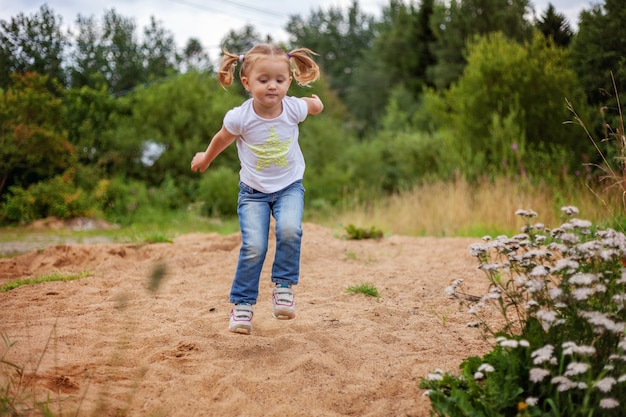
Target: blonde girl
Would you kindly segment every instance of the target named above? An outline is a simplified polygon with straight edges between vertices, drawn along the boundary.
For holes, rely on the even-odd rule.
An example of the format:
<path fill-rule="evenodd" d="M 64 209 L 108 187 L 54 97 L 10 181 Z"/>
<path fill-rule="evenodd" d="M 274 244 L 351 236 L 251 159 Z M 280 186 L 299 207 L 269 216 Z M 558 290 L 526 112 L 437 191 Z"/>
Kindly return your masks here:
<path fill-rule="evenodd" d="M 275 219 L 276 252 L 272 267 L 271 280 L 275 285 L 272 295 L 273 317 L 280 319 L 294 319 L 296 313 L 293 287 L 299 280 L 304 198 L 303 178 L 305 163 L 298 141 L 299 133 L 298 125 L 309 115 L 319 114 L 324 106 L 318 96 L 298 98 L 286 95 L 293 77 L 298 84 L 305 86 L 319 78 L 320 70 L 312 57 L 314 53 L 308 49 L 301 48 L 286 52 L 274 44 L 259 44 L 244 54 L 238 55 L 224 51 L 218 78 L 219 83 L 226 88 L 233 83 L 235 67 L 239 67 L 239 77 L 250 98 L 241 105 L 227 112 L 222 127 L 211 140 L 206 151 L 195 153 L 191 163 L 191 170 L 204 172 L 221 152 L 235 141 L 241 166 L 238 201 L 238 213 L 242 239 L 238 262 L 230 293 L 230 301 L 233 305 L 230 316 L 229 331 L 250 335 L 252 328 L 253 308 L 257 301 L 261 271 L 267 253 L 271 216 Z"/>

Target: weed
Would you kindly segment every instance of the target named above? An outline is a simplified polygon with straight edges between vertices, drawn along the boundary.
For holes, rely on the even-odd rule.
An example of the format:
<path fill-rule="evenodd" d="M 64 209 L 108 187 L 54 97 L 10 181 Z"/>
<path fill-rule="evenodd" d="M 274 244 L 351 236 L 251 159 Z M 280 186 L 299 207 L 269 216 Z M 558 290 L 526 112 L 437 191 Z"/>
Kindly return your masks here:
<path fill-rule="evenodd" d="M 0 287 L 0 292 L 7 292 L 25 285 L 35 285 L 40 283 L 49 282 L 59 281 L 63 282 L 75 280 L 84 278 L 89 276 L 88 272 L 84 271 L 79 274 L 62 275 L 59 273 L 54 273 L 50 275 L 26 279 L 19 279 L 14 281 L 10 281 L 1 286 Z"/>
<path fill-rule="evenodd" d="M 372 297 L 379 298 L 380 296 L 378 289 L 372 284 L 366 283 L 362 284 L 348 287 L 347 290 L 349 293 L 354 294 L 360 293 Z"/>
<path fill-rule="evenodd" d="M 347 234 L 347 238 L 351 240 L 373 239 L 377 240 L 383 238 L 383 232 L 375 227 L 373 226 L 368 229 L 364 228 L 360 228 L 351 224 L 345 227 Z"/>

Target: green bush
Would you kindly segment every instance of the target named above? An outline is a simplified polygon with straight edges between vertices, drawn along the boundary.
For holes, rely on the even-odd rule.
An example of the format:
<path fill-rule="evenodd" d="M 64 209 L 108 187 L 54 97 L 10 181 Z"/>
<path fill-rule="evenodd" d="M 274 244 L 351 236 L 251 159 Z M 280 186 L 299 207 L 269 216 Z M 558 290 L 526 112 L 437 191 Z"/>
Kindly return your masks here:
<path fill-rule="evenodd" d="M 0 208 L 0 217 L 4 222 L 15 223 L 28 223 L 38 218 L 53 217 L 64 219 L 94 216 L 97 212 L 97 205 L 88 193 L 81 188 L 75 186 L 68 176 L 58 176 L 48 180 L 32 184 L 26 191 L 19 187 L 11 187 L 9 194 Z"/>
<path fill-rule="evenodd" d="M 536 213 L 519 209 L 517 213 L 528 221 L 522 233 L 513 237 L 484 238 L 485 243 L 473 244 L 470 249 L 488 278 L 489 292 L 468 307 L 487 334 L 495 338 L 494 349 L 482 357 L 470 357 L 462 362 L 460 376 L 437 370 L 421 380 L 420 386 L 428 390 L 434 413 L 440 416 L 568 416 L 621 416 L 626 396 L 626 272 L 626 236 L 612 229 L 599 229 L 590 222 L 573 217 L 579 210 L 570 206 L 562 209 L 570 218 L 558 228 L 549 231 L 542 223 L 530 224 Z M 503 316 L 497 325 L 491 325 L 481 314 L 488 307 L 494 307 Z M 457 280 L 445 291 L 455 297 L 462 280 Z M 459 295 L 459 300 L 466 300 L 466 295 Z"/>
<path fill-rule="evenodd" d="M 226 167 L 221 167 L 213 169 L 209 168 L 209 170 L 203 174 L 198 187 L 198 200 L 202 202 L 202 206 L 201 210 L 202 214 L 209 216 L 233 216 L 237 214 L 237 207 L 239 174 Z"/>
<path fill-rule="evenodd" d="M 128 181 L 124 178 L 120 177 L 113 177 L 115 178 L 100 181 L 95 191 L 95 197 L 103 211 L 107 220 L 124 225 L 132 224 L 134 218 L 141 209 L 148 209 L 153 206 L 149 197 L 149 193 L 145 183 L 138 181 Z"/>

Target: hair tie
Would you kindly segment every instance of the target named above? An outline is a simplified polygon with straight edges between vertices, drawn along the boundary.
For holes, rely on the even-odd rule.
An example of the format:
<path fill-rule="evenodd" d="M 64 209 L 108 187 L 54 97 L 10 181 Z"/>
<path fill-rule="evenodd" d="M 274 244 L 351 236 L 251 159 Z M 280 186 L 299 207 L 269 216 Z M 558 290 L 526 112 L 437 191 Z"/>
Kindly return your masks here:
<path fill-rule="evenodd" d="M 239 62 L 243 62 L 245 57 L 245 56 L 246 55 L 242 54 L 240 55 L 239 56 Z"/>
<path fill-rule="evenodd" d="M 287 52 L 286 54 L 289 60 L 291 57 L 291 53 Z"/>

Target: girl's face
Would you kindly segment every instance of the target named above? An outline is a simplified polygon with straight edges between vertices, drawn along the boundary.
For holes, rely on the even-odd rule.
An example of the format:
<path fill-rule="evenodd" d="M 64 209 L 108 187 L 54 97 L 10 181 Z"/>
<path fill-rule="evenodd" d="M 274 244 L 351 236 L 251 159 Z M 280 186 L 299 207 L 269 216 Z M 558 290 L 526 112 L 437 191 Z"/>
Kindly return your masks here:
<path fill-rule="evenodd" d="M 287 59 L 281 59 L 270 56 L 259 58 L 254 62 L 247 75 L 241 78 L 242 83 L 246 90 L 251 94 L 254 101 L 254 109 L 260 116 L 268 118 L 277 117 L 282 111 L 282 100 L 286 95 L 292 80 L 290 73 L 290 68 Z"/>

